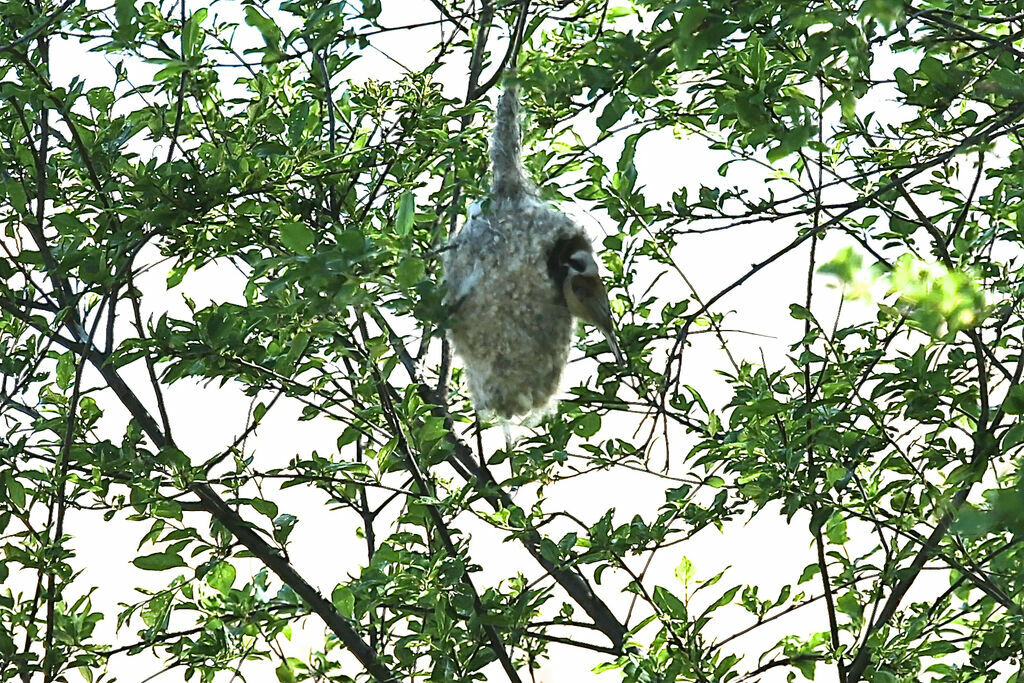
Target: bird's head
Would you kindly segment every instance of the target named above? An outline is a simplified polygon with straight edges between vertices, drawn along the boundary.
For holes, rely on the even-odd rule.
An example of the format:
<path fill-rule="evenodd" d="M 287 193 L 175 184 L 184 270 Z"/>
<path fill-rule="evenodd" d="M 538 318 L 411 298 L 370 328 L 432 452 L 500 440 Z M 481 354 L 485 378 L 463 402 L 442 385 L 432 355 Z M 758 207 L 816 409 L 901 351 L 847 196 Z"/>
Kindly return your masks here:
<path fill-rule="evenodd" d="M 577 235 L 557 241 L 548 256 L 548 273 L 556 290 L 573 316 L 596 327 L 606 338 L 618 363 L 625 364 L 625 360 L 616 340 L 607 293 L 599 273 L 591 244 L 583 235 Z"/>
<path fill-rule="evenodd" d="M 598 277 L 597 266 L 592 252 L 588 250 L 578 250 L 569 255 L 566 260 L 567 276 Z"/>
<path fill-rule="evenodd" d="M 575 235 L 558 240 L 552 247 L 548 255 L 547 264 L 548 274 L 557 291 L 561 293 L 568 277 L 579 275 L 591 275 L 596 276 L 598 272 L 591 245 L 584 235 Z"/>

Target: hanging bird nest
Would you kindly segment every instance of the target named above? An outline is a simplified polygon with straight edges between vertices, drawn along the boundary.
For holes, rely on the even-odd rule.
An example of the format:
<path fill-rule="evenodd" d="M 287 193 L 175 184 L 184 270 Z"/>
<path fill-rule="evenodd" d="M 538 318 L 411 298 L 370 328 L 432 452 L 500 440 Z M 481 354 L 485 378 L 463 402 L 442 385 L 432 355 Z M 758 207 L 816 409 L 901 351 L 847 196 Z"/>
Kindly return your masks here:
<path fill-rule="evenodd" d="M 557 391 L 572 337 L 573 317 L 551 278 L 548 260 L 560 242 L 572 239 L 587 239 L 583 229 L 569 218 L 537 201 L 515 203 L 490 201 L 485 209 L 471 217 L 455 238 L 455 247 L 446 252 L 445 271 L 454 312 L 450 335 L 456 351 L 464 362 L 470 390 L 478 410 L 492 412 L 503 418 L 546 410 L 553 394 Z"/>
<path fill-rule="evenodd" d="M 514 88 L 507 88 L 499 102 L 491 150 L 493 181 L 490 197 L 473 205 L 467 222 L 453 238 L 444 260 L 452 322 L 449 333 L 456 352 L 464 362 L 470 391 L 477 409 L 504 418 L 547 411 L 559 386 L 571 342 L 574 319 L 560 285 L 564 269 L 561 262 L 569 244 L 590 254 L 593 250 L 582 226 L 540 200 L 523 173 L 520 156 L 517 97 Z"/>

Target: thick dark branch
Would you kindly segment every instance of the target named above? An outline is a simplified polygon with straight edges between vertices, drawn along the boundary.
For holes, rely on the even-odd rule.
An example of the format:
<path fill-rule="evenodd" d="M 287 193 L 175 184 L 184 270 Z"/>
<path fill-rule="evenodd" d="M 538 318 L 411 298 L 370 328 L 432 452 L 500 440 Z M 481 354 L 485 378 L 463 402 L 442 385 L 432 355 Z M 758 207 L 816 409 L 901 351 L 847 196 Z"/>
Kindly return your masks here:
<path fill-rule="evenodd" d="M 388 391 L 389 387 L 371 360 L 370 366 L 375 382 L 378 396 L 385 414 L 398 441 L 398 450 L 403 454 L 407 468 L 413 479 L 420 494 L 436 498 L 436 494 L 421 471 L 407 439 L 399 417 Z M 495 627 L 483 618 L 481 624 L 492 650 L 512 683 L 522 683 L 515 667 Z M 452 558 L 458 557 L 459 553 L 446 523 L 437 506 L 431 503 L 425 503 L 429 515 L 447 553 Z M 461 580 L 469 590 L 472 597 L 475 611 L 481 617 L 486 617 L 487 611 L 469 574 L 467 569 L 463 569 Z M 365 342 L 369 336 L 364 322 L 360 321 L 360 330 Z"/>
<path fill-rule="evenodd" d="M 195 482 L 188 487 L 200 500 L 203 509 L 227 528 L 242 545 L 297 593 L 324 622 L 376 680 L 382 683 L 399 680 L 396 675 L 380 662 L 376 654 L 340 612 L 297 572 L 293 566 L 272 547 L 233 509 L 207 483 Z M 89 356 L 91 362 L 154 444 L 161 448 L 172 446 L 154 419 L 113 367 L 107 364 L 104 355 L 95 352 Z"/>
<path fill-rule="evenodd" d="M 189 487 L 201 500 L 205 510 L 212 515 L 230 531 L 235 537 L 242 544 L 298 594 L 323 621 L 374 678 L 382 683 L 399 680 L 397 676 L 378 660 L 377 655 L 334 606 L 300 575 L 285 558 L 265 542 L 241 516 L 221 499 L 211 487 L 202 483 L 194 483 Z"/>
<path fill-rule="evenodd" d="M 937 553 L 938 546 L 946 535 L 973 487 L 979 481 L 984 470 L 984 465 L 992 455 L 994 444 L 993 432 L 997 427 L 1003 415 L 1001 408 L 990 420 L 987 368 L 985 361 L 984 344 L 977 330 L 970 329 L 965 332 L 974 347 L 979 386 L 980 410 L 976 422 L 973 451 L 970 463 L 973 474 L 962 483 L 947 505 L 939 522 L 920 549 L 909 567 L 900 572 L 901 579 L 893 589 L 876 617 L 868 628 L 864 640 L 848 670 L 848 683 L 857 683 L 870 662 L 871 650 L 869 643 L 871 636 L 892 619 L 906 594 L 914 583 L 928 559 Z M 916 205 L 901 185 L 900 191 L 928 232 L 944 265 L 949 268 L 954 268 L 954 262 L 947 248 L 946 239 L 934 224 Z M 1023 355 L 1010 382 L 1011 386 L 1016 386 L 1019 382 L 1024 360 Z M 1018 107 L 1012 111 L 1019 113 L 1022 109 Z"/>
<path fill-rule="evenodd" d="M 461 476 L 471 479 L 477 493 L 496 511 L 512 508 L 516 505 L 509 495 L 493 477 L 485 465 L 477 461 L 471 447 L 455 436 L 453 421 L 444 401 L 445 396 L 421 381 L 414 363 L 397 335 L 391 334 L 390 339 L 412 380 L 417 383 L 420 398 L 431 407 L 431 414 L 444 420 L 448 440 L 454 450 L 449 462 Z M 520 532 L 519 538 L 529 552 L 542 567 L 591 618 L 595 627 L 607 636 L 616 652 L 621 653 L 627 629 L 581 575 L 548 559 L 541 551 L 541 535 L 533 528 Z"/>
<path fill-rule="evenodd" d="M 615 651 L 621 654 L 627 629 L 581 575 L 545 557 L 541 551 L 541 534 L 533 528 L 520 532 L 519 537 L 528 551 L 543 568 L 590 617 L 598 629 L 610 640 Z M 477 462 L 470 447 L 455 437 L 450 416 L 443 407 L 437 406 L 431 411 L 435 415 L 444 417 L 450 440 L 454 448 L 453 458 L 475 478 L 478 493 L 496 511 L 512 508 L 516 505 L 509 495 L 495 480 L 488 469 Z M 421 396 L 424 396 L 426 387 L 421 386 Z"/>
<path fill-rule="evenodd" d="M 471 90 L 467 97 L 467 101 L 475 100 L 484 94 L 497 83 L 504 73 L 506 68 L 510 62 L 515 66 L 529 14 L 529 0 L 522 0 L 522 4 L 517 21 L 509 38 L 509 45 L 498 67 L 488 80 Z"/>
<path fill-rule="evenodd" d="M 930 559 L 951 525 L 973 486 L 974 480 L 964 484 L 949 503 L 948 509 L 912 562 L 910 566 L 900 571 L 901 579 L 893 589 L 874 621 L 868 629 L 864 642 L 858 650 L 847 671 L 847 679 L 849 683 L 858 683 L 870 661 L 871 648 L 868 643 L 872 635 L 887 624 L 894 616 L 904 597 L 914 583 L 928 559 Z M 980 452 L 976 450 L 976 459 Z"/>

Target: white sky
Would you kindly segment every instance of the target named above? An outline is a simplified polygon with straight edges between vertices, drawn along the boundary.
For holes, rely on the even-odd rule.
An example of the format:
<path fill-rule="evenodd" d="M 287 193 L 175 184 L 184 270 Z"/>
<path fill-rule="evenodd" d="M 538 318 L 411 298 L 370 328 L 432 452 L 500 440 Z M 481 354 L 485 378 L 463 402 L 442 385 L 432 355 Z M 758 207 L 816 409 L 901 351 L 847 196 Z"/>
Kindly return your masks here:
<path fill-rule="evenodd" d="M 694 563 L 700 579 L 731 567 L 717 588 L 720 592 L 737 583 L 759 585 L 761 597 L 775 597 L 782 585 L 793 581 L 814 558 L 806 515 L 800 513 L 789 525 L 773 506 L 751 520 L 730 524 L 723 533 L 709 528 L 684 544 L 658 553 L 645 584 L 680 589 L 672 572 L 684 555 Z M 72 564 L 84 571 L 71 593 L 96 585 L 92 604 L 107 614 L 95 637 L 122 644 L 137 641 L 138 621 L 114 635 L 116 604 L 135 600 L 132 585 L 162 587 L 172 574 L 140 572 L 131 565 L 137 543 L 149 525 L 126 522 L 122 516 L 104 524 L 97 513 L 72 512 L 67 521 L 78 554 Z M 732 355 L 778 370 L 786 362 L 789 344 L 802 337 L 802 324 L 789 317 L 789 303 L 803 302 L 808 244 L 759 273 L 754 280 L 716 305 L 715 311 L 735 311 L 725 326 L 768 336 L 730 335 Z M 294 566 L 326 595 L 366 558 L 362 541 L 355 538 L 353 517 L 327 511 L 322 497 L 296 489 L 272 496 L 282 510 L 300 518 L 290 549 Z M 677 139 L 666 131 L 649 135 L 638 146 L 635 162 L 649 204 L 666 199 L 683 184 L 694 194 L 701 183 L 761 188 L 762 174 L 739 164 L 723 182 L 715 172 L 725 157 L 695 138 Z M 793 222 L 781 222 L 680 239 L 676 254 L 678 264 L 703 297 L 707 298 L 794 237 Z M 167 391 L 168 408 L 178 443 L 196 462 L 221 451 L 244 428 L 250 402 L 231 383 L 223 387 L 180 381 Z M 618 470 L 571 479 L 548 488 L 547 510 L 566 509 L 590 524 L 614 506 L 618 523 L 638 514 L 653 519 L 664 499 L 665 483 L 649 475 Z M 283 399 L 248 444 L 262 469 L 284 464 L 297 453 L 333 452 L 338 427 L 329 421 L 296 422 L 300 407 Z M 240 301 L 244 279 L 234 268 L 212 265 L 187 276 L 181 288 L 165 292 L 165 273 L 158 268 L 138 282 L 147 295 L 147 314 L 188 314 L 181 297 L 186 293 L 201 307 L 212 301 Z M 478 521 L 459 519 L 462 530 L 478 529 L 472 540 L 473 556 L 485 569 L 472 577 L 480 590 L 519 567 L 530 578 L 539 576 L 539 566 L 519 548 L 506 547 Z M 716 370 L 729 367 L 712 335 L 697 335 L 686 355 L 685 382 L 698 387 L 711 406 L 722 406 L 730 392 Z M 823 606 L 820 602 L 731 643 L 728 651 L 757 655 L 785 634 L 827 630 Z M 536 680 L 548 682 L 618 681 L 618 673 L 594 674 L 589 670 L 605 659 L 574 648 L 554 645 Z M 437 27 L 379 35 L 373 44 L 413 70 L 425 64 L 438 36 Z M 102 56 L 67 46 L 55 52 L 53 80 L 59 84 L 84 73 L 97 82 L 110 82 L 112 71 Z M 427 0 L 385 1 L 382 24 L 394 25 L 438 17 Z M 140 681 L 163 667 L 145 653 L 136 657 L 115 656 L 108 670 L 121 681 Z M 370 49 L 352 70 L 354 77 L 397 78 L 401 70 L 383 54 Z M 737 607 L 721 609 L 708 634 L 730 634 L 751 623 L 752 617 Z M 322 628 L 309 619 L 285 649 L 302 660 L 309 647 L 319 645 Z M 618 594 L 625 576 L 608 571 L 601 592 L 616 613 L 624 616 L 630 595 Z M 438 75 L 455 96 L 465 93 L 465 63 L 456 57 Z M 831 320 L 840 294 L 818 287 L 813 311 L 823 320 Z M 274 680 L 275 662 L 245 665 L 250 681 Z M 571 363 L 566 385 L 585 379 L 594 368 L 589 361 Z M 829 260 L 845 242 L 831 237 L 818 245 L 819 263 Z M 872 311 L 864 302 L 848 302 L 844 311 L 846 321 L 861 319 Z M 119 435 L 126 415 L 110 408 L 105 421 L 112 435 Z M 622 140 L 611 140 L 600 148 L 613 168 Z M 861 102 L 881 115 L 896 114 L 893 102 Z M 212 4 L 211 14 L 240 14 L 238 3 Z M 595 221 L 582 206 L 567 206 L 596 234 Z M 677 439 L 673 456 L 677 462 L 685 456 L 690 441 Z M 148 383 L 138 367 L 125 373 L 137 387 Z M 33 577 L 13 575 L 9 583 L 13 589 L 30 585 Z M 835 681 L 834 669 L 821 665 L 816 681 Z M 486 436 L 490 447 L 504 443 L 499 428 Z M 147 66 L 132 64 L 133 79 L 146 79 Z M 152 680 L 182 681 L 180 668 Z M 239 571 L 236 587 L 246 581 L 245 561 L 235 561 Z M 816 580 L 799 588 L 816 595 L 821 586 Z M 785 671 L 777 670 L 761 680 L 785 680 Z M 207 526 L 205 515 L 190 516 L 201 530 Z M 557 540 L 563 529 L 553 523 L 547 531 Z M 189 13 L 202 4 L 189 0 Z M 750 670 L 758 664 L 752 658 L 744 664 Z M 639 571 L 643 561 L 634 559 L 631 565 Z"/>

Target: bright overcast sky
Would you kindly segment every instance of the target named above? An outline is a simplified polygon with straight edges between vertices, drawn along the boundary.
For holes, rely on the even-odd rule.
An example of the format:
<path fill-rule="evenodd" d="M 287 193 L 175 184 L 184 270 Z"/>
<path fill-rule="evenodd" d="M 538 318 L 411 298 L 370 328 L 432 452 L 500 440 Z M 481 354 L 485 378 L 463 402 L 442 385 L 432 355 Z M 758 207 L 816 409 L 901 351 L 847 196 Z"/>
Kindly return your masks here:
<path fill-rule="evenodd" d="M 752 520 L 733 523 L 722 534 L 713 528 L 657 555 L 646 584 L 679 587 L 673 571 L 684 555 L 694 563 L 698 578 L 707 578 L 731 566 L 720 585 L 757 584 L 763 597 L 773 597 L 814 559 L 806 516 L 798 515 L 789 525 L 774 506 Z M 800 338 L 801 323 L 789 317 L 789 304 L 803 300 L 807 257 L 806 245 L 765 270 L 715 307 L 718 312 L 733 311 L 724 327 L 744 332 L 728 335 L 733 357 L 779 369 L 786 361 L 789 343 Z M 107 613 L 95 637 L 117 643 L 134 642 L 138 621 L 113 636 L 117 613 L 109 606 L 137 600 L 132 585 L 165 586 L 168 574 L 140 572 L 130 564 L 148 524 L 126 522 L 121 515 L 106 524 L 96 514 L 75 511 L 67 520 L 77 547 L 75 566 L 85 569 L 76 589 L 97 585 L 92 603 Z M 762 169 L 736 164 L 724 180 L 715 171 L 727 157 L 694 137 L 680 139 L 667 130 L 647 136 L 636 150 L 637 184 L 652 202 L 665 200 L 684 185 L 694 194 L 701 184 L 739 185 L 762 194 Z M 364 559 L 364 549 L 356 541 L 350 517 L 328 511 L 323 498 L 298 489 L 272 494 L 282 509 L 301 519 L 292 538 L 292 563 L 326 594 Z M 680 268 L 702 297 L 709 297 L 792 238 L 795 222 L 750 225 L 716 234 L 680 237 L 675 253 Z M 235 386 L 200 385 L 189 380 L 177 382 L 166 395 L 172 424 L 191 426 L 175 433 L 180 446 L 196 460 L 221 452 L 244 427 L 251 403 Z M 619 523 L 639 514 L 652 519 L 664 500 L 665 480 L 618 469 L 568 480 L 548 488 L 548 509 L 564 508 L 590 524 L 614 505 Z M 293 455 L 335 449 L 336 423 L 325 421 L 297 422 L 300 406 L 283 400 L 246 446 L 264 468 L 286 463 Z M 187 294 L 201 307 L 212 301 L 241 301 L 245 279 L 232 265 L 212 264 L 187 277 L 181 287 L 165 292 L 166 269 L 156 268 L 138 283 L 147 294 L 148 314 L 187 314 L 182 297 Z M 434 26 L 377 35 L 371 48 L 349 71 L 354 80 L 400 78 L 403 65 L 415 71 L 430 61 L 441 30 Z M 480 523 L 459 518 L 462 530 L 479 530 L 472 542 L 474 557 L 485 569 L 473 578 L 481 587 L 508 575 L 517 564 L 531 579 L 540 573 L 534 561 L 516 548 L 509 549 Z M 686 358 L 683 381 L 698 388 L 710 404 L 721 407 L 729 398 L 717 370 L 731 367 L 712 335 L 696 335 Z M 554 644 L 537 680 L 552 683 L 617 680 L 618 673 L 588 673 L 603 658 Z M 54 51 L 54 81 L 60 85 L 83 73 L 94 84 L 110 84 L 116 55 L 85 54 L 73 44 Z M 736 653 L 763 651 L 788 632 L 825 630 L 824 610 L 818 603 L 732 644 Z M 427 0 L 386 0 L 381 24 L 396 25 L 436 19 L 439 14 Z M 121 681 L 138 681 L 161 670 L 159 662 L 146 655 L 112 657 L 109 670 Z M 307 648 L 321 643 L 323 628 L 310 618 L 285 648 L 290 655 L 304 659 Z M 466 62 L 456 54 L 438 74 L 454 97 L 465 93 Z M 629 594 L 616 595 L 626 578 L 608 571 L 603 593 L 620 616 L 628 609 Z M 725 635 L 752 623 L 750 615 L 738 608 L 725 608 L 715 626 Z M 579 204 L 564 207 L 579 218 L 595 238 L 614 228 Z M 826 321 L 834 314 L 840 293 L 834 288 L 817 299 L 813 311 Z M 253 663 L 245 666 L 250 681 L 274 680 L 274 663 Z M 579 381 L 594 368 L 588 362 L 571 362 L 566 385 Z M 850 302 L 843 311 L 847 321 L 863 319 L 871 310 L 864 302 Z M 210 3 L 211 15 L 242 17 L 237 3 Z M 829 259 L 845 242 L 830 238 L 818 245 L 819 262 Z M 119 440 L 126 417 L 112 411 L 105 417 L 112 437 Z M 612 139 L 597 149 L 614 162 L 623 141 Z M 128 65 L 137 86 L 154 71 L 141 64 Z M 884 115 L 897 113 L 893 102 L 860 103 Z M 486 442 L 494 448 L 504 444 L 500 429 L 492 429 Z M 675 441 L 673 455 L 679 462 L 686 454 L 687 440 Z M 180 668 L 153 679 L 159 681 L 183 680 Z M 819 668 L 817 681 L 834 681 L 833 668 Z M 556 538 L 572 527 L 552 523 L 546 530 Z M 144 155 L 153 151 L 146 141 L 136 141 L 134 150 Z M 575 130 L 589 140 L 597 129 L 576 125 Z M 195 514 L 191 520 L 202 529 L 208 526 L 206 516 Z M 236 586 L 248 577 L 242 560 Z M 237 70 L 224 69 L 225 81 L 235 78 Z M 804 584 L 801 588 L 817 594 L 818 584 Z M 499 52 L 501 36 L 494 36 L 494 52 Z M 188 1 L 189 13 L 203 5 Z"/>

